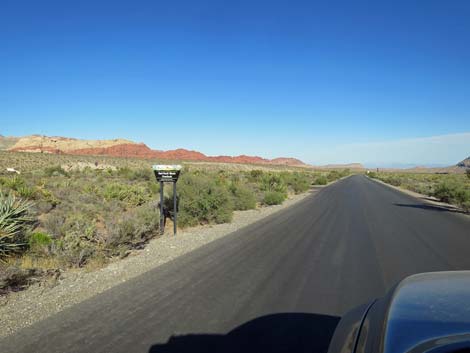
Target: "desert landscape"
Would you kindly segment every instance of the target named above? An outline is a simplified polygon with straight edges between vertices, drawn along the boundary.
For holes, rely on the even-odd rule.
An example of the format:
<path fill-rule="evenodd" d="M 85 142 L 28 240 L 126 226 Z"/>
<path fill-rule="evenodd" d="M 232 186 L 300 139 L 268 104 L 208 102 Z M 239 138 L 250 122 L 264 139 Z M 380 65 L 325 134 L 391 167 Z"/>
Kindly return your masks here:
<path fill-rule="evenodd" d="M 181 150 L 164 152 L 153 151 L 144 145 L 121 139 L 88 141 L 66 138 L 32 136 L 24 138 L 0 138 L 4 150 L 0 152 L 0 180 L 2 215 L 0 246 L 0 291 L 3 295 L 26 288 L 32 284 L 71 269 L 99 269 L 111 261 L 126 257 L 133 251 L 145 248 L 149 240 L 159 236 L 158 184 L 150 166 L 156 163 L 183 163 L 183 172 L 178 184 L 179 207 L 178 226 L 182 229 L 203 225 L 227 223 L 232 220 L 234 212 L 258 209 L 280 204 L 292 196 L 307 192 L 314 185 L 325 185 L 351 174 L 349 169 L 316 169 L 292 158 L 266 159 L 258 157 L 208 157 L 200 153 Z M 172 212 L 172 190 L 165 188 L 165 207 Z"/>
<path fill-rule="evenodd" d="M 0 10 L 0 267 L 0 353 L 409 353 L 470 351 L 470 45 L 470 1 L 218 1 L 83 0 L 77 1 L 5 1 Z"/>

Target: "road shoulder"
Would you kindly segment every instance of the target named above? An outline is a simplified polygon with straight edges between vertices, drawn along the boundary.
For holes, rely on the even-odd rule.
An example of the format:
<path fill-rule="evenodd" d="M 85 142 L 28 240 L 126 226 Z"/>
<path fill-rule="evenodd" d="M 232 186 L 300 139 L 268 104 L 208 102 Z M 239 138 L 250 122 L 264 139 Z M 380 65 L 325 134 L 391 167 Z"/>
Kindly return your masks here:
<path fill-rule="evenodd" d="M 455 205 L 439 201 L 438 199 L 430 196 L 425 195 L 409 190 L 392 185 L 384 182 L 380 180 L 368 177 L 369 180 L 376 182 L 392 189 L 398 191 L 407 195 L 415 198 L 424 203 L 443 209 L 447 210 L 450 212 L 454 212 L 470 218 L 470 213 L 469 213 Z"/>

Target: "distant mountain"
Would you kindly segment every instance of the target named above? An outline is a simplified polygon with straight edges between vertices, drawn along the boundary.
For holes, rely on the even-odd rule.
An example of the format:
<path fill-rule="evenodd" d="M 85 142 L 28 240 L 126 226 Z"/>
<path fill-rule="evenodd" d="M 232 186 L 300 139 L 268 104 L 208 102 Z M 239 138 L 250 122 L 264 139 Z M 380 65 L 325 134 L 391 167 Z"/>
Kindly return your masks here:
<path fill-rule="evenodd" d="M 318 167 L 320 168 L 329 169 L 343 169 L 362 170 L 366 168 L 360 163 L 350 163 L 348 164 L 330 164 L 322 166 Z"/>
<path fill-rule="evenodd" d="M 420 169 L 425 168 L 444 168 L 448 166 L 444 164 L 431 164 L 421 165 L 418 163 L 400 163 L 394 162 L 396 163 L 369 163 L 365 164 L 366 169 L 367 168 L 374 169 L 378 168 L 381 169 L 411 169 L 416 168 Z"/>
<path fill-rule="evenodd" d="M 208 156 L 200 152 L 182 149 L 164 151 L 151 149 L 145 144 L 123 139 L 103 140 L 86 140 L 63 137 L 51 137 L 39 135 L 33 135 L 17 138 L 10 138 L 0 137 L 0 149 L 5 149 L 11 151 L 48 153 L 57 154 L 88 155 L 103 155 L 119 157 L 132 157 L 153 159 L 174 160 L 230 163 L 257 164 L 299 166 L 309 166 L 299 160 L 294 158 L 276 158 L 271 160 L 256 156 L 248 156 L 244 155 L 236 156 Z"/>
<path fill-rule="evenodd" d="M 381 170 L 386 171 L 406 172 L 415 173 L 423 173 L 452 174 L 458 174 L 465 173 L 466 169 L 470 167 L 470 156 L 462 161 L 454 165 L 445 167 L 443 166 L 415 166 L 411 168 L 396 168 L 392 167 L 386 168 L 380 168 Z"/>
<path fill-rule="evenodd" d="M 457 164 L 456 166 L 460 168 L 470 168 L 470 157 L 468 157 L 462 161 L 458 163 Z"/>

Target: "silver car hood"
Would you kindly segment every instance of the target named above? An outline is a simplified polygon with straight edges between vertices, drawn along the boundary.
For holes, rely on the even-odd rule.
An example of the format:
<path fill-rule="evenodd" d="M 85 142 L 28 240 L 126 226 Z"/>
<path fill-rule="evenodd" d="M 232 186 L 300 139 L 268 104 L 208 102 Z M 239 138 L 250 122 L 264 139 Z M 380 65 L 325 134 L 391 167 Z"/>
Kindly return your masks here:
<path fill-rule="evenodd" d="M 450 272 L 434 272 L 414 275 L 407 278 L 398 285 L 393 294 L 387 314 L 384 336 L 384 352 L 388 353 L 401 352 L 426 352 L 443 345 L 447 345 L 470 340 L 470 271 L 454 271 Z"/>

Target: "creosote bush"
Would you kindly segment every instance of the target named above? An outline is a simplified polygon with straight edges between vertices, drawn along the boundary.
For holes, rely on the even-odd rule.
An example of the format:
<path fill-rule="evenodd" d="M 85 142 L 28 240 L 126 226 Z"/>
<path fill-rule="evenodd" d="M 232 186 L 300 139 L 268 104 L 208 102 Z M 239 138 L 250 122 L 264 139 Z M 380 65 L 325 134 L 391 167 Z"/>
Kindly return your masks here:
<path fill-rule="evenodd" d="M 269 191 L 264 194 L 263 203 L 266 205 L 277 205 L 282 203 L 285 199 L 285 194 L 282 193 L 277 191 Z"/>
<path fill-rule="evenodd" d="M 159 226 L 159 210 L 153 205 L 146 205 L 127 213 L 117 220 L 113 218 L 109 219 L 107 225 L 108 233 L 104 241 L 104 251 L 111 255 L 117 255 L 122 256 L 130 249 L 137 248 L 141 248 L 149 239 L 158 234 Z"/>
<path fill-rule="evenodd" d="M 256 198 L 253 190 L 242 184 L 238 182 L 232 182 L 229 187 L 229 190 L 231 194 L 233 202 L 233 206 L 234 210 L 247 210 L 256 208 Z"/>
<path fill-rule="evenodd" d="M 439 199 L 444 202 L 450 203 L 454 203 L 468 208 L 468 204 L 470 201 L 470 188 L 458 184 L 454 182 L 440 182 L 436 187 L 433 195 Z"/>
<path fill-rule="evenodd" d="M 55 176 L 64 176 L 68 177 L 69 175 L 69 173 L 64 170 L 60 165 L 55 165 L 57 166 L 46 167 L 44 170 L 44 175 L 48 177 Z"/>
<path fill-rule="evenodd" d="M 113 183 L 105 186 L 102 194 L 104 198 L 108 201 L 114 199 L 125 202 L 132 206 L 139 206 L 150 200 L 150 196 L 144 187 L 140 186 L 130 185 L 119 183 Z"/>
<path fill-rule="evenodd" d="M 321 175 L 317 177 L 316 177 L 313 182 L 314 185 L 324 185 L 328 184 L 328 180 L 326 176 L 322 175 Z"/>
<path fill-rule="evenodd" d="M 180 198 L 179 219 L 179 223 L 182 227 L 189 226 L 193 226 L 198 224 L 219 223 L 229 222 L 232 218 L 234 207 L 233 200 L 228 190 L 217 183 L 213 180 L 188 174 L 183 174 L 178 182 L 178 193 Z"/>

